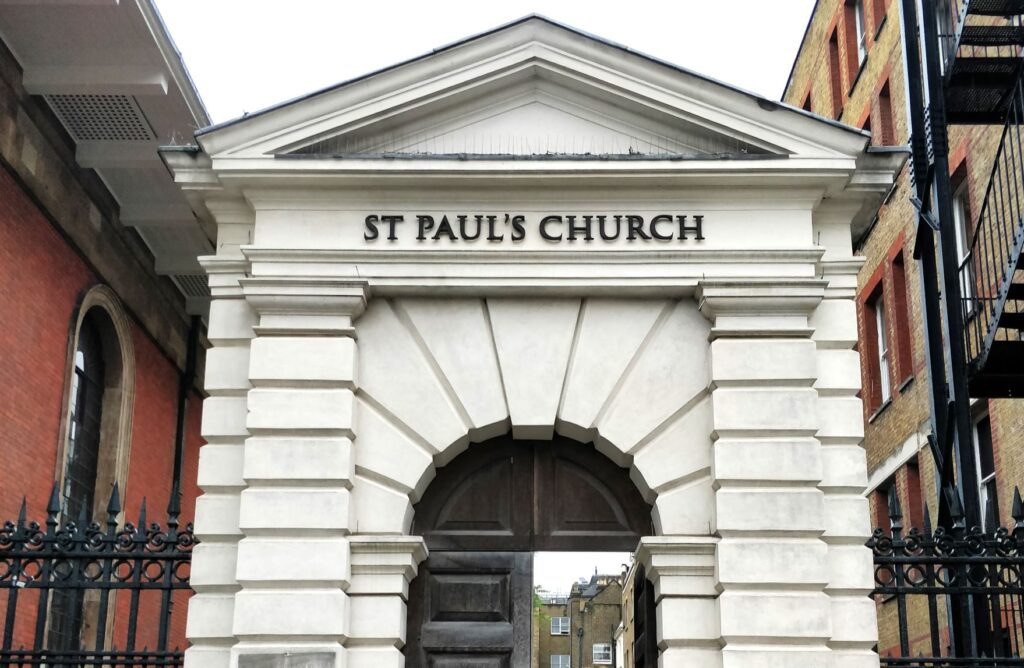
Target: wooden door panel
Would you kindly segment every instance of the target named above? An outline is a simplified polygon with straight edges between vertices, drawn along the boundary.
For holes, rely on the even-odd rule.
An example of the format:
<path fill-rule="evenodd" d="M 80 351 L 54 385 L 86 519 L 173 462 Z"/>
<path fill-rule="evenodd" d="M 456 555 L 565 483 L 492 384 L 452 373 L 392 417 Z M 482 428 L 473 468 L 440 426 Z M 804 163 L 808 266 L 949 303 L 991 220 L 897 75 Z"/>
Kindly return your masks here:
<path fill-rule="evenodd" d="M 500 666 L 504 668 L 525 668 L 529 667 L 532 588 L 532 554 L 525 552 L 435 552 L 421 565 L 419 574 L 411 585 L 406 654 L 407 667 L 426 667 Z"/>

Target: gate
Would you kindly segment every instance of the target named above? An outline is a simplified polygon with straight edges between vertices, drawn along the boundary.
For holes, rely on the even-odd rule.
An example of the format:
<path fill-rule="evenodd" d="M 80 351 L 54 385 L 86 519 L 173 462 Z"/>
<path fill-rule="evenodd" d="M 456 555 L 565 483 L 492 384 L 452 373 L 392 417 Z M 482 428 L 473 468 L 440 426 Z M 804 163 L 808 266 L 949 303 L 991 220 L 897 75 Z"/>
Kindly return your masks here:
<path fill-rule="evenodd" d="M 890 530 L 876 529 L 867 544 L 874 554 L 875 588 L 873 594 L 878 605 L 881 666 L 890 667 L 952 668 L 958 666 L 985 668 L 1024 666 L 1024 513 L 1019 492 L 1015 490 L 1012 513 L 1014 527 L 985 531 L 966 527 L 963 512 L 955 496 L 951 501 L 951 529 L 932 527 L 926 506 L 922 527 L 903 532 L 902 514 L 894 486 L 889 495 Z"/>
<path fill-rule="evenodd" d="M 137 523 L 118 524 L 121 505 L 116 485 L 107 507 L 105 526 L 82 518 L 61 522 L 58 489 L 55 485 L 48 504 L 45 524 L 27 520 L 24 500 L 17 521 L 7 521 L 0 530 L 0 600 L 6 599 L 0 655 L 0 666 L 46 666 L 75 667 L 130 666 L 177 667 L 182 665 L 183 650 L 171 648 L 171 617 L 176 597 L 183 604 L 188 594 L 191 550 L 197 542 L 191 524 L 179 529 L 179 496 L 172 492 L 165 529 L 157 523 L 147 523 L 145 499 Z"/>

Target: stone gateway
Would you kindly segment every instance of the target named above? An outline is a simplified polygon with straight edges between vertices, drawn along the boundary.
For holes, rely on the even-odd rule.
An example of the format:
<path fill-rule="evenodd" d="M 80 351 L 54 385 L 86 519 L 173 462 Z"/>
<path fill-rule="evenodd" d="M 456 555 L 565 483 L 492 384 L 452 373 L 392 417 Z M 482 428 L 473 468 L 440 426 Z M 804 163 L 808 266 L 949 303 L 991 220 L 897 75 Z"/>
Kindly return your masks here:
<path fill-rule="evenodd" d="M 859 261 L 850 248 L 891 186 L 903 154 L 869 148 L 866 133 L 760 98 L 542 18 L 529 17 L 412 61 L 198 133 L 196 147 L 166 148 L 162 154 L 197 213 L 217 228 L 217 254 L 203 258 L 212 290 L 200 478 L 188 635 L 188 668 L 306 665 L 356 668 L 526 666 L 529 661 L 530 550 L 598 548 L 634 550 L 656 598 L 658 665 L 727 668 L 877 667 L 867 511 L 854 296 Z"/>

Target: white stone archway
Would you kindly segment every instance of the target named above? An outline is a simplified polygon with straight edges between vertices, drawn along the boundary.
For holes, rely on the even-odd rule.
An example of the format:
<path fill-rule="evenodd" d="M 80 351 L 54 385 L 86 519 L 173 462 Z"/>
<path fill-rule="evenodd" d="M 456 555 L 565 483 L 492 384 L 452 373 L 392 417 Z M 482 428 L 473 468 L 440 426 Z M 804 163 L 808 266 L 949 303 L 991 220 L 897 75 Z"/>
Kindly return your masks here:
<path fill-rule="evenodd" d="M 711 405 L 709 393 L 708 324 L 693 300 L 593 299 L 405 299 L 373 300 L 356 324 L 359 350 L 355 454 L 355 532 L 363 534 L 407 534 L 411 509 L 433 476 L 434 467 L 450 461 L 468 445 L 508 432 L 519 438 L 547 439 L 556 432 L 582 442 L 594 442 L 600 451 L 621 466 L 630 466 L 632 479 L 655 510 L 653 519 L 658 534 L 712 535 L 714 528 L 711 482 Z"/>

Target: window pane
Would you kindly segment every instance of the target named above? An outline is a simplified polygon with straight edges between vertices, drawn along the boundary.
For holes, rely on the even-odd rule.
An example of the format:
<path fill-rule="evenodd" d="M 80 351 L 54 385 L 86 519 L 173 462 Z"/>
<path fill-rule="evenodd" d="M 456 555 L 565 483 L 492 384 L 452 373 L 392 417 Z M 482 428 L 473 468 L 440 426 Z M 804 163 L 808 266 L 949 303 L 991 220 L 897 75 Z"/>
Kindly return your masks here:
<path fill-rule="evenodd" d="M 595 664 L 610 664 L 612 660 L 612 650 L 610 644 L 598 643 L 593 644 L 593 660 Z"/>
<path fill-rule="evenodd" d="M 550 658 L 550 668 L 570 668 L 569 657 L 568 655 L 552 655 Z"/>
<path fill-rule="evenodd" d="M 878 367 L 881 399 L 883 403 L 891 398 L 891 392 L 889 366 L 889 348 L 888 344 L 884 302 L 880 295 L 875 301 L 873 308 L 875 312 L 878 353 Z"/>
<path fill-rule="evenodd" d="M 994 474 L 994 462 L 992 442 L 991 424 L 989 418 L 987 416 L 975 424 L 976 451 L 981 481 L 989 476 Z"/>

